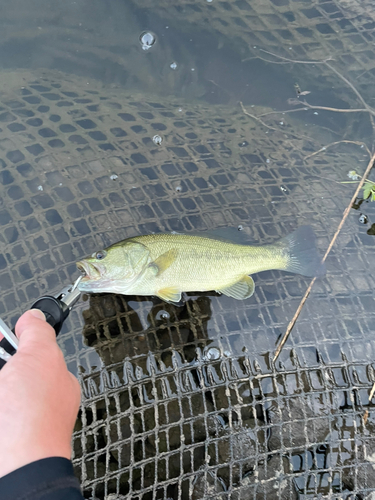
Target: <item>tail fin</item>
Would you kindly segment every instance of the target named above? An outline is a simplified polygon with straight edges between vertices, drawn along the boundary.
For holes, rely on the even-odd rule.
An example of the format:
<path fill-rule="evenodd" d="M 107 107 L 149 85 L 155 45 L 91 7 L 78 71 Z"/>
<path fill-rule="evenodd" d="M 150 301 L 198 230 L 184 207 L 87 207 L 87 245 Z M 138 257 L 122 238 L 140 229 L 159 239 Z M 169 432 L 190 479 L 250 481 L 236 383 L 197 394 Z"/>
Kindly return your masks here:
<path fill-rule="evenodd" d="M 288 264 L 285 270 L 291 272 L 311 277 L 324 275 L 326 271 L 325 265 L 317 251 L 315 243 L 315 235 L 311 226 L 301 226 L 295 231 L 282 239 L 279 243 L 284 246 L 286 254 L 288 255 Z"/>

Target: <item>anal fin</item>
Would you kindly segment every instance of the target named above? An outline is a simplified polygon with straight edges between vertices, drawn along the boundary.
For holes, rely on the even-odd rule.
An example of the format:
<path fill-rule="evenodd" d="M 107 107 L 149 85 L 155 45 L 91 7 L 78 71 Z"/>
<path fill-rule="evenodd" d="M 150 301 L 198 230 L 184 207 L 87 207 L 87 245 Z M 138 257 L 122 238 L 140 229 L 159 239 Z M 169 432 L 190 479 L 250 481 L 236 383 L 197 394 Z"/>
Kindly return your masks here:
<path fill-rule="evenodd" d="M 163 300 L 167 302 L 170 302 L 177 303 L 181 301 L 181 291 L 176 287 L 166 287 L 168 288 L 161 289 L 157 291 L 156 295 Z"/>
<path fill-rule="evenodd" d="M 244 276 L 241 280 L 233 284 L 228 287 L 223 288 L 217 291 L 223 294 L 238 300 L 243 300 L 248 298 L 252 296 L 254 292 L 255 286 L 253 279 L 249 276 Z"/>

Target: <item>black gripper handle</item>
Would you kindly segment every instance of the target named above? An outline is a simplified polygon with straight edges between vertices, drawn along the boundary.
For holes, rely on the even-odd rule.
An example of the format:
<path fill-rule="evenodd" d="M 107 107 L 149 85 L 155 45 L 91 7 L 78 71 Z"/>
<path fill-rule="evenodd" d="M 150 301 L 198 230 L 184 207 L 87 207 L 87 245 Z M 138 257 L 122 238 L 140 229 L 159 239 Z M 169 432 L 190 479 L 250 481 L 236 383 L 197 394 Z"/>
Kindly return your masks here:
<path fill-rule="evenodd" d="M 31 307 L 31 309 L 40 309 L 44 313 L 46 317 L 46 321 L 53 327 L 57 336 L 60 332 L 62 326 L 69 313 L 69 310 L 65 303 L 58 299 L 52 296 L 43 296 L 36 301 Z M 10 354 L 14 354 L 15 350 L 13 346 L 4 338 L 0 342 L 0 346 L 4 349 Z M 5 362 L 0 358 L 0 369 L 4 366 Z M 12 331 L 14 332 L 14 328 Z"/>
<path fill-rule="evenodd" d="M 65 303 L 58 299 L 52 296 L 44 296 L 37 300 L 31 307 L 31 309 L 39 309 L 46 315 L 46 320 L 54 329 L 57 337 L 58 333 L 59 334 L 63 324 L 69 313 L 69 310 Z"/>

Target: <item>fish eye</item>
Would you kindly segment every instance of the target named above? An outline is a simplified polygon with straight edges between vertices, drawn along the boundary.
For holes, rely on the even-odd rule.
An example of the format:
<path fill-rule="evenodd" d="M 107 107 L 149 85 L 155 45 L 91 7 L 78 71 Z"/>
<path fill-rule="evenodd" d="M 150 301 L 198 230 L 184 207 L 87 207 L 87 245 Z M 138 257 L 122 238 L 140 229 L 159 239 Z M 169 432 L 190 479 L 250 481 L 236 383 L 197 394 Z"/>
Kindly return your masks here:
<path fill-rule="evenodd" d="M 97 260 L 101 260 L 104 259 L 107 254 L 106 251 L 102 250 L 104 251 L 100 251 L 96 252 L 95 257 Z"/>

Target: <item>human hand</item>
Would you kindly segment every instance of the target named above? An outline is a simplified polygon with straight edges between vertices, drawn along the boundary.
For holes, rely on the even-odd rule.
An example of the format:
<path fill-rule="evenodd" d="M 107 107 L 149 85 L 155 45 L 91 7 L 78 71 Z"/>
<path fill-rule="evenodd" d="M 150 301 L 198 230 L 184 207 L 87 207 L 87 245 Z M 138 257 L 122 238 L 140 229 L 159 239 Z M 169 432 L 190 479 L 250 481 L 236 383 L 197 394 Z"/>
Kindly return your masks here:
<path fill-rule="evenodd" d="M 44 313 L 35 309 L 26 312 L 19 319 L 16 325 L 16 334 L 19 339 L 18 351 L 5 365 L 0 372 L 0 477 L 36 460 L 51 457 L 60 457 L 71 458 L 71 438 L 80 403 L 80 387 L 78 381 L 67 369 L 63 354 L 57 344 L 54 330 L 45 320 Z"/>

